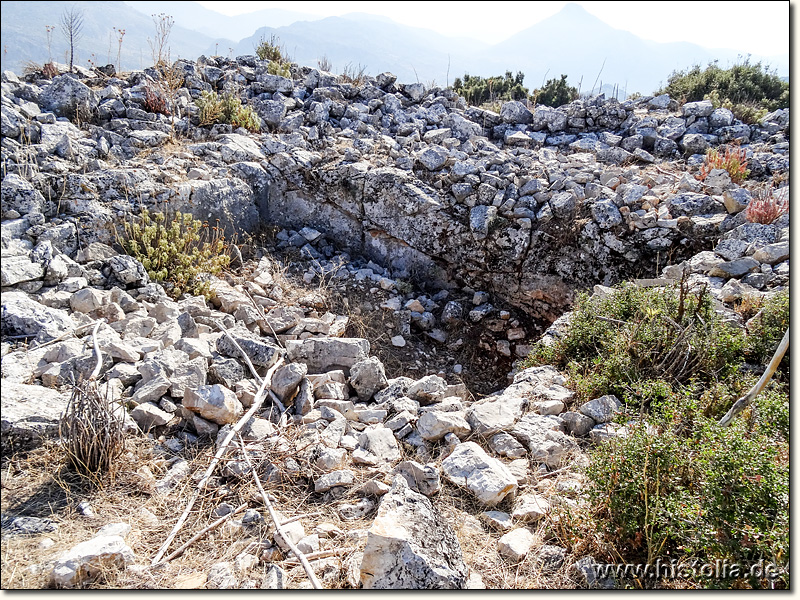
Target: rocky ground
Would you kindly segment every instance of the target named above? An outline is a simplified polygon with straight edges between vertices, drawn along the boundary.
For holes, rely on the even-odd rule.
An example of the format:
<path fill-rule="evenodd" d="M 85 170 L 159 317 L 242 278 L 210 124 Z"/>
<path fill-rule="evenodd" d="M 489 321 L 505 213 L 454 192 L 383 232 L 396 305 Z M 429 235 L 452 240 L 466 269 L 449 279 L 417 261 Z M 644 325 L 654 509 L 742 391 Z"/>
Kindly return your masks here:
<path fill-rule="evenodd" d="M 577 290 L 611 293 L 607 286 L 629 277 L 681 279 L 709 288 L 732 326 L 744 327 L 735 305 L 789 285 L 789 215 L 767 225 L 747 221 L 745 210 L 757 188 L 775 184 L 788 199 L 788 110 L 777 111 L 752 127 L 704 101 L 681 106 L 664 96 L 623 103 L 597 98 L 554 109 L 507 103 L 499 114 L 470 107 L 449 91 L 399 84 L 387 73 L 354 86 L 314 69 L 293 67 L 293 78 L 273 77 L 256 57 L 178 61 L 185 79 L 173 93 L 180 119 L 145 110 L 146 89 L 158 83 L 154 69 L 118 77 L 96 71 L 49 80 L 2 75 L 2 345 L 3 557 L 3 588 L 57 587 L 303 588 L 312 585 L 286 539 L 308 556 L 322 587 L 431 588 L 614 587 L 615 581 L 595 579 L 590 563 L 608 550 L 570 541 L 566 531 L 585 512 L 583 470 L 594 446 L 626 430 L 610 422 L 623 406 L 611 395 L 578 404 L 564 375 L 551 367 L 515 368 L 536 340 L 559 335 Z M 228 274 L 210 279 L 214 297 L 170 298 L 138 261 L 116 250 L 113 225 L 165 202 L 241 235 L 241 257 Z M 115 477 L 94 488 L 66 466 L 57 431 L 75 382 L 94 370 L 100 350 L 99 392 L 111 399 L 127 430 L 126 448 L 114 464 Z M 202 91 L 236 87 L 257 108 L 266 133 L 198 125 L 196 100 Z M 256 404 L 257 408 L 228 449 L 167 555 L 217 519 L 228 518 L 173 561 L 150 566 L 231 428 Z M 751 184 L 735 185 L 726 172 L 713 171 L 701 182 L 695 177 L 705 148 L 736 139 L 750 159 Z M 284 522 L 285 538 L 280 537 L 256 487 L 256 473 Z M 269 393 L 259 393 L 259 379 L 271 371 Z"/>

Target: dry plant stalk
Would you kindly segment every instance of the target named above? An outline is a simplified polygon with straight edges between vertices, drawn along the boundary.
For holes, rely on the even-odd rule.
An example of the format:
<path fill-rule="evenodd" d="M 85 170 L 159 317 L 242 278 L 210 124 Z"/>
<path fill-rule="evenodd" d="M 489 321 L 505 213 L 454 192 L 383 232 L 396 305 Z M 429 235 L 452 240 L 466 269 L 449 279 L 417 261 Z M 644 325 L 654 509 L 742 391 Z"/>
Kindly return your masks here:
<path fill-rule="evenodd" d="M 783 215 L 789 212 L 789 198 L 787 194 L 779 198 L 776 195 L 776 191 L 772 189 L 763 189 L 756 193 L 746 208 L 745 215 L 749 222 L 765 224 L 771 224 Z"/>
<path fill-rule="evenodd" d="M 178 557 L 193 544 L 208 533 L 212 531 L 237 514 L 243 511 L 247 508 L 247 503 L 241 505 L 226 515 L 218 519 L 203 529 L 168 556 L 158 563 L 150 567 L 155 568 L 163 565 Z"/>
<path fill-rule="evenodd" d="M 124 422 L 112 408 L 110 400 L 102 397 L 96 382 L 102 363 L 102 357 L 97 341 L 96 333 L 105 320 L 98 320 L 92 333 L 97 361 L 97 365 L 87 380 L 82 380 L 75 385 L 69 402 L 59 424 L 59 436 L 70 464 L 80 473 L 90 478 L 93 483 L 98 484 L 101 473 L 113 473 L 115 461 L 125 451 Z"/>
<path fill-rule="evenodd" d="M 183 512 L 165 541 L 159 549 L 152 561 L 151 566 L 159 563 L 175 537 L 179 532 L 189 515 L 192 508 L 207 484 L 233 438 L 252 417 L 263 403 L 274 373 L 282 364 L 284 360 L 280 359 L 269 370 L 265 376 L 250 408 L 234 426 L 219 447 L 214 457 Z"/>
<path fill-rule="evenodd" d="M 261 482 L 256 469 L 251 460 L 240 434 L 239 436 L 240 444 L 242 447 L 244 457 L 253 475 L 254 481 L 262 497 L 264 503 L 276 528 L 276 536 L 280 536 L 291 550 L 304 569 L 311 582 L 314 589 L 323 589 L 304 553 L 297 548 L 297 547 L 285 533 L 282 528 L 281 521 L 278 517 Z"/>

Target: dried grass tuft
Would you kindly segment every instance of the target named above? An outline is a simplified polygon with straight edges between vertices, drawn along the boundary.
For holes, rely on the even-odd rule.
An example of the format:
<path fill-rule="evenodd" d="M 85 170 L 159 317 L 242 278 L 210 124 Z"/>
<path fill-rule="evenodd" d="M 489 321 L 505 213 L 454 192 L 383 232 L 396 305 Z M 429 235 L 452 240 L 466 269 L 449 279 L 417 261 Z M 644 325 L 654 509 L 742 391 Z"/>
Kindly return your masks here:
<path fill-rule="evenodd" d="M 94 484 L 99 486 L 104 474 L 110 475 L 113 481 L 116 471 L 116 461 L 125 450 L 124 424 L 118 411 L 114 410 L 110 398 L 102 396 L 94 379 L 90 378 L 75 385 L 69 402 L 59 425 L 59 436 L 69 463 L 78 473 L 89 478 Z"/>

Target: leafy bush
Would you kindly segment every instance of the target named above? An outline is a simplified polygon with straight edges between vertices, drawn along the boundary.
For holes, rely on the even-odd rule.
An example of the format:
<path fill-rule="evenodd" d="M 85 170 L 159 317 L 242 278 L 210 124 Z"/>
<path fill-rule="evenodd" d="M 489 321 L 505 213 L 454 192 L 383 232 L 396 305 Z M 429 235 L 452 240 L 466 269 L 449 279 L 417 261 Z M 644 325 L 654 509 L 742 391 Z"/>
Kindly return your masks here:
<path fill-rule="evenodd" d="M 709 563 L 720 558 L 746 565 L 762 560 L 788 565 L 789 417 L 788 384 L 776 380 L 730 427 L 719 427 L 716 420 L 755 383 L 757 376 L 740 371 L 744 359 L 767 364 L 789 321 L 788 293 L 778 294 L 762 306 L 747 335 L 720 322 L 708 292 L 691 293 L 684 281 L 672 287 L 647 289 L 625 284 L 606 298 L 580 296 L 566 334 L 551 346 L 537 344 L 524 366 L 552 364 L 568 368 L 579 402 L 608 393 L 617 394 L 627 407 L 617 418 L 626 433 L 596 447 L 587 470 L 589 508 L 607 545 L 613 546 L 613 561 L 636 563 L 664 558 Z M 760 586 L 763 581 L 745 581 L 743 573 L 735 585 Z"/>
<path fill-rule="evenodd" d="M 199 110 L 198 116 L 200 126 L 210 125 L 218 122 L 222 112 L 222 102 L 218 95 L 214 92 L 203 91 L 200 97 L 194 101 Z"/>
<path fill-rule="evenodd" d="M 551 79 L 541 88 L 534 91 L 532 95 L 535 103 L 553 107 L 559 107 L 569 103 L 578 98 L 578 92 L 577 88 L 567 85 L 567 75 L 562 74 L 560 79 Z"/>
<path fill-rule="evenodd" d="M 749 565 L 761 559 L 782 564 L 788 562 L 788 494 L 789 488 L 788 443 L 776 444 L 773 435 L 748 431 L 745 421 L 740 419 L 731 427 L 722 428 L 702 414 L 702 406 L 692 402 L 690 393 L 672 395 L 646 425 L 642 422 L 629 426 L 629 434 L 597 448 L 587 472 L 593 483 L 590 494 L 593 504 L 605 523 L 604 529 L 626 561 L 635 562 L 640 559 L 652 562 L 659 557 L 674 556 L 678 553 L 710 562 L 718 557 Z"/>
<path fill-rule="evenodd" d="M 291 71 L 290 67 L 288 63 L 283 63 L 276 61 L 271 61 L 268 65 L 267 70 L 269 74 L 283 77 L 290 78 L 291 76 Z"/>
<path fill-rule="evenodd" d="M 278 38 L 273 34 L 268 41 L 262 36 L 257 47 L 254 49 L 259 59 L 277 62 L 282 62 L 285 60 L 281 47 L 278 42 Z"/>
<path fill-rule="evenodd" d="M 258 45 L 255 49 L 256 53 L 261 60 L 269 61 L 267 68 L 269 74 L 281 76 L 287 78 L 291 76 L 289 61 L 284 52 L 283 48 L 279 43 L 278 38 L 273 34 L 268 41 L 262 37 Z"/>
<path fill-rule="evenodd" d="M 748 335 L 745 349 L 747 359 L 757 364 L 767 365 L 789 326 L 790 310 L 789 291 L 782 291 L 766 301 L 763 307 L 752 320 L 752 325 Z M 781 368 L 788 369 L 789 361 L 789 350 L 781 361 Z"/>
<path fill-rule="evenodd" d="M 584 293 L 578 299 L 568 332 L 551 347 L 536 343 L 524 366 L 551 364 L 567 368 L 581 398 L 589 399 L 605 394 L 612 394 L 638 402 L 640 397 L 634 391 L 637 383 L 661 379 L 673 386 L 694 380 L 708 382 L 734 375 L 738 367 L 738 357 L 745 343 L 744 336 L 739 332 L 723 325 L 714 310 L 713 300 L 707 291 L 690 293 L 685 285 L 662 288 L 642 288 L 626 283 L 615 293 L 603 298 L 591 297 Z"/>
<path fill-rule="evenodd" d="M 708 94 L 703 99 L 711 101 L 712 105 L 715 109 L 720 108 L 725 108 L 731 111 L 736 118 L 747 124 L 755 124 L 768 114 L 767 108 L 760 108 L 758 104 L 752 102 L 740 103 L 735 104 L 727 98 L 721 99 L 718 91 L 714 90 Z"/>
<path fill-rule="evenodd" d="M 729 173 L 732 182 L 739 184 L 749 176 L 750 172 L 747 168 L 746 150 L 735 145 L 728 145 L 724 147 L 724 152 L 720 152 L 720 148 L 710 148 L 707 152 L 704 162 L 700 169 L 699 180 L 704 180 L 713 169 L 723 169 Z"/>
<path fill-rule="evenodd" d="M 703 69 L 697 64 L 690 69 L 673 72 L 668 79 L 667 85 L 655 94 L 668 93 L 671 97 L 688 102 L 700 101 L 715 92 L 721 101 L 727 100 L 733 105 L 752 105 L 771 111 L 789 106 L 789 84 L 781 80 L 776 73 L 770 71 L 759 62 L 751 65 L 749 58 L 727 69 L 721 69 L 716 60 Z"/>
<path fill-rule="evenodd" d="M 241 127 L 257 133 L 261 128 L 261 119 L 251 106 L 242 106 L 241 100 L 234 94 L 227 92 L 220 97 L 216 92 L 203 92 L 195 102 L 199 109 L 198 118 L 201 126 L 217 123 L 229 124 L 235 127 Z"/>
<path fill-rule="evenodd" d="M 518 71 L 515 77 L 510 71 L 506 71 L 506 75 L 486 78 L 465 74 L 463 80 L 457 77 L 453 84 L 453 90 L 464 98 L 470 105 L 479 106 L 489 102 L 520 100 L 525 100 L 528 96 L 528 89 L 523 86 L 524 73 Z"/>
<path fill-rule="evenodd" d="M 230 258 L 222 229 L 194 219 L 191 214 L 177 212 L 173 214 L 159 212 L 152 214 L 144 207 L 137 222 L 125 222 L 123 235 L 118 235 L 118 241 L 126 253 L 141 261 L 151 279 L 165 283 L 171 296 L 178 299 L 185 291 L 194 295 L 210 295 L 208 283 L 200 280 L 199 276 L 203 274 L 218 274 L 230 264 Z"/>

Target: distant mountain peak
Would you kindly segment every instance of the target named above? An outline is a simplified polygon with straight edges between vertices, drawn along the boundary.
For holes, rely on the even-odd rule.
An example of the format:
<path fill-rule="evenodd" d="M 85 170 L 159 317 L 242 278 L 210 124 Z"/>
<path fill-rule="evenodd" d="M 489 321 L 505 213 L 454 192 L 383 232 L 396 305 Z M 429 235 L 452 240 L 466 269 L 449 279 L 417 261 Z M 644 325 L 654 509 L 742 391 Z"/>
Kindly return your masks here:
<path fill-rule="evenodd" d="M 560 21 L 568 20 L 572 22 L 579 22 L 601 23 L 606 26 L 608 25 L 587 11 L 582 5 L 572 2 L 566 4 L 560 11 L 547 20 Z"/>

